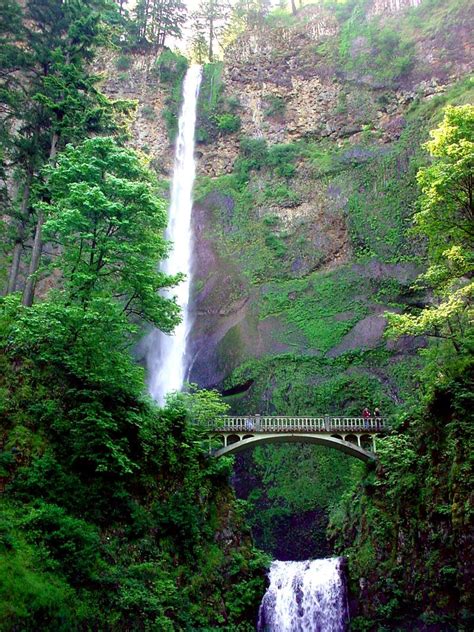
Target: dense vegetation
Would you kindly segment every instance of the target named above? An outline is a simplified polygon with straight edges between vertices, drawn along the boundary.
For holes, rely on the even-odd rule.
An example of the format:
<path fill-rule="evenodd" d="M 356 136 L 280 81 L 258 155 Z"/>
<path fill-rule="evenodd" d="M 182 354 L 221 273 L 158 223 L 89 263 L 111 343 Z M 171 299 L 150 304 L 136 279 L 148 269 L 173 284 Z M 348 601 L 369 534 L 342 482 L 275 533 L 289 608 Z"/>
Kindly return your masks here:
<path fill-rule="evenodd" d="M 131 353 L 144 328 L 151 325 L 170 333 L 180 317 L 176 304 L 159 293 L 181 281 L 157 271 L 169 247 L 163 237 L 166 220 L 164 189 L 145 156 L 126 147 L 135 103 L 106 99 L 90 69 L 100 47 L 114 47 L 118 81 L 128 76 L 135 59 L 151 54 L 149 78 L 165 96 L 162 115 L 171 141 L 175 136 L 187 58 L 163 45 L 181 35 L 187 12 L 181 1 L 139 0 L 129 14 L 122 0 L 5 1 L 0 9 L 1 223 L 0 280 L 6 291 L 0 301 L 0 628 L 7 630 L 252 630 L 264 586 L 265 557 L 251 541 L 281 559 L 328 555 L 332 548 L 349 558 L 354 630 L 469 630 L 474 626 L 469 604 L 471 574 L 472 415 L 473 137 L 472 82 L 452 78 L 450 26 L 459 22 L 467 4 L 430 0 L 397 20 L 367 19 L 363 1 L 321 3 L 336 16 L 338 35 L 306 47 L 294 64 L 337 75 L 341 87 L 332 108 L 342 135 L 333 138 L 323 128 L 283 143 L 247 136 L 241 96 L 227 93 L 224 62 L 213 60 L 220 45 L 231 45 L 242 33 L 302 28 L 306 12 L 270 11 L 267 0 L 202 1 L 195 16 L 194 56 L 204 62 L 196 133 L 200 149 L 213 152 L 213 143 L 237 145 L 239 154 L 227 174 L 198 180 L 197 202 L 209 215 L 207 234 L 228 277 L 214 301 L 222 307 L 252 296 L 251 327 L 232 326 L 219 344 L 217 361 L 230 367 L 221 385 L 226 403 L 214 392 L 199 391 L 173 396 L 161 410 L 146 396 L 145 375 Z M 393 416 L 393 433 L 379 443 L 379 463 L 368 467 L 327 449 L 298 445 L 259 448 L 233 462 L 208 458 L 209 443 L 199 424 L 225 412 L 229 404 L 234 412 L 358 415 L 366 404 Z M 409 95 L 393 135 L 387 137 L 375 121 L 401 109 L 390 105 L 422 69 L 416 47 L 422 39 L 444 44 L 446 87 Z M 361 322 L 386 310 L 390 338 L 367 344 L 363 337 L 347 340 Z M 289 116 L 284 95 L 262 93 L 264 131 Z M 271 326 L 275 347 L 254 357 L 246 334 Z M 334 222 L 343 227 L 341 252 L 326 251 L 323 238 Z M 287 218 L 310 200 L 315 217 Z M 146 103 L 140 113 L 152 123 L 158 112 Z M 290 50 L 270 58 L 276 67 Z M 236 501 L 228 478 L 245 501 Z M 207 279 L 197 279 L 196 297 Z"/>
<path fill-rule="evenodd" d="M 226 481 L 230 463 L 208 459 L 208 441 L 195 422 L 218 413 L 223 407 L 204 395 L 174 399 L 161 411 L 143 395 L 143 374 L 124 345 L 129 333 L 106 292 L 87 305 L 69 293 L 55 294 L 31 309 L 19 306 L 15 296 L 3 302 L 1 331 L 2 363 L 2 431 L 1 476 L 6 489 L 1 503 L 0 622 L 1 629 L 50 630 L 99 628 L 103 630 L 148 629 L 169 630 L 231 625 L 253 620 L 263 585 L 262 562 L 255 554 Z M 226 529 L 225 539 L 218 534 Z"/>

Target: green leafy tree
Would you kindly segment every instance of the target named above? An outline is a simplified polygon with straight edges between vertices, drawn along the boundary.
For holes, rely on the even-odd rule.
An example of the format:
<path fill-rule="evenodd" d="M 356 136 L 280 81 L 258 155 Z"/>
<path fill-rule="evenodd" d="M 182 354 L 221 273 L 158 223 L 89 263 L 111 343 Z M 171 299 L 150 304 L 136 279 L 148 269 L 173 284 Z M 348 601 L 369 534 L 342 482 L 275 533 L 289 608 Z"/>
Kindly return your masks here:
<path fill-rule="evenodd" d="M 58 158 L 57 165 L 46 169 L 48 202 L 38 201 L 39 210 L 45 217 L 44 232 L 49 241 L 59 246 L 59 253 L 51 265 L 61 270 L 64 288 L 70 299 L 87 306 L 94 297 L 108 295 L 121 304 L 125 314 L 147 320 L 168 333 L 177 322 L 179 309 L 176 303 L 162 296 L 159 291 L 179 281 L 181 276 L 171 277 L 158 270 L 158 262 L 167 255 L 168 246 L 162 235 L 167 221 L 165 202 L 155 196 L 151 175 L 134 151 L 119 146 L 112 138 L 97 137 L 86 141 L 76 148 L 69 146 Z"/>
<path fill-rule="evenodd" d="M 421 190 L 421 195 L 414 219 L 416 232 L 426 237 L 430 264 L 427 271 L 419 280 L 419 284 L 434 291 L 434 304 L 422 309 L 418 314 L 388 315 L 391 335 L 427 335 L 449 340 L 458 352 L 467 344 L 472 331 L 474 284 L 472 280 L 474 272 L 474 107 L 470 105 L 447 107 L 442 124 L 431 133 L 432 139 L 425 145 L 433 158 L 433 164 L 419 171 L 418 180 Z"/>

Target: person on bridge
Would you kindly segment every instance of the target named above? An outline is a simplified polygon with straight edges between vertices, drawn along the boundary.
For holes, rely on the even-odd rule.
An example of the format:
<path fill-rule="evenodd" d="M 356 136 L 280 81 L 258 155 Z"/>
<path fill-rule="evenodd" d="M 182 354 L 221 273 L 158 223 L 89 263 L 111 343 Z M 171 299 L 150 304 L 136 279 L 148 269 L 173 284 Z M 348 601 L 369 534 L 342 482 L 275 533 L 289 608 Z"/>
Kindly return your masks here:
<path fill-rule="evenodd" d="M 364 418 L 364 428 L 368 428 L 369 426 L 369 419 L 371 416 L 371 414 L 368 408 L 366 407 L 365 407 L 362 413 L 362 417 Z"/>
<path fill-rule="evenodd" d="M 381 414 L 380 410 L 377 406 L 374 410 L 374 416 L 376 419 L 376 424 L 378 430 L 380 425 L 380 420 Z"/>

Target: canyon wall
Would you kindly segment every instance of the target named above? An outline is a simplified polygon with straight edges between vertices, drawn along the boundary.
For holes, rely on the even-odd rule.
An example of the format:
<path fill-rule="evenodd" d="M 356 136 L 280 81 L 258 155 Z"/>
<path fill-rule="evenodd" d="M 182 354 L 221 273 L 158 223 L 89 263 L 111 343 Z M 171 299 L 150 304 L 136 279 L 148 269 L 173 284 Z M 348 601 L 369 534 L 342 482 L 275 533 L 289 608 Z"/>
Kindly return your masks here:
<path fill-rule="evenodd" d="M 407 233 L 416 195 L 415 173 L 425 159 L 421 147 L 446 102 L 466 98 L 467 87 L 460 87 L 472 60 L 466 5 L 450 3 L 373 2 L 364 16 L 359 13 L 336 14 L 318 7 L 307 6 L 295 19 L 262 25 L 243 33 L 227 51 L 223 67 L 208 75 L 223 86 L 215 117 L 227 112 L 241 121 L 237 132 L 215 134 L 198 148 L 201 179 L 196 191 L 196 323 L 192 343 L 191 380 L 206 386 L 217 386 L 234 397 L 228 399 L 237 410 L 300 414 L 325 410 L 356 413 L 365 397 L 370 405 L 381 404 L 387 411 L 401 398 L 417 360 L 415 353 L 424 340 L 385 341 L 385 312 L 430 299 L 410 289 L 423 264 L 423 245 Z"/>

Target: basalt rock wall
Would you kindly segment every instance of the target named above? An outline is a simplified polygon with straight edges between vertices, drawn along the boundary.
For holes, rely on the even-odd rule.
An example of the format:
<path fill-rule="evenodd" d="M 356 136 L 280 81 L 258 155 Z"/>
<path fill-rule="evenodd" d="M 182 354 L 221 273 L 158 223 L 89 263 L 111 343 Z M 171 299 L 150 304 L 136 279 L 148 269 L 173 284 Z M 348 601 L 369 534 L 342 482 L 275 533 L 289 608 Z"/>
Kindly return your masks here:
<path fill-rule="evenodd" d="M 425 158 L 420 148 L 446 103 L 465 98 L 467 88 L 459 87 L 473 63 L 466 3 L 403 1 L 361 3 L 344 13 L 313 6 L 305 7 L 295 18 L 281 22 L 269 21 L 244 32 L 227 51 L 221 73 L 223 113 L 232 111 L 241 121 L 238 132 L 217 134 L 211 141 L 198 145 L 200 180 L 197 187 L 195 213 L 197 242 L 195 298 L 196 320 L 192 341 L 191 381 L 225 390 L 253 383 L 244 395 L 230 399 L 236 410 L 258 406 L 274 411 L 305 412 L 314 405 L 302 393 L 310 384 L 334 382 L 331 367 L 338 363 L 350 386 L 334 405 L 356 409 L 369 388 L 387 408 L 400 399 L 407 376 L 400 376 L 413 360 L 422 340 L 386 341 L 384 312 L 430 300 L 410 288 L 423 267 L 423 245 L 407 233 L 417 192 L 414 174 Z M 255 157 L 251 152 L 268 151 L 258 166 L 245 170 Z M 367 383 L 363 391 L 354 384 L 363 376 Z M 280 376 L 291 365 L 292 379 Z M 357 354 L 357 367 L 349 354 Z"/>

